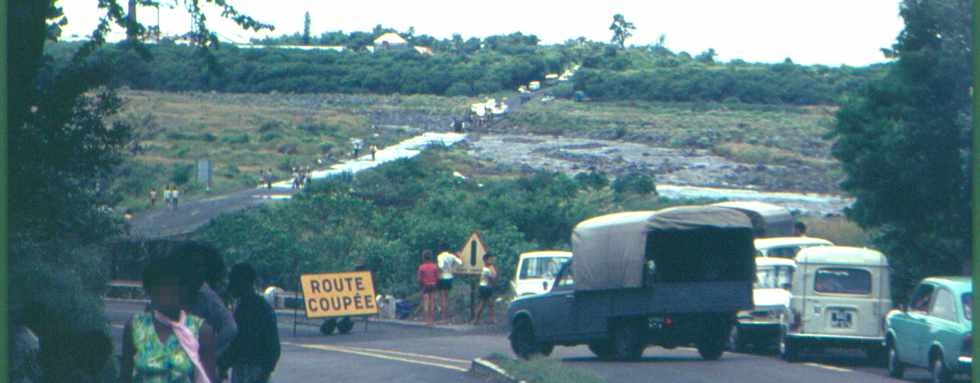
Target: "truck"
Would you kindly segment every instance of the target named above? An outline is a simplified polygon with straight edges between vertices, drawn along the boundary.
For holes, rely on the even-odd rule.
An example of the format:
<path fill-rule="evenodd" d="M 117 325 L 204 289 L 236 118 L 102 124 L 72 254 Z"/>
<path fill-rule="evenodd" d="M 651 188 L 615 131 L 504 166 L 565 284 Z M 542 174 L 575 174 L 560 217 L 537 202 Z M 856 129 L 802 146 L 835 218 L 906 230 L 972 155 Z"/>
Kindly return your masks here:
<path fill-rule="evenodd" d="M 755 272 L 752 222 L 747 216 L 733 209 L 714 206 L 680 206 L 661 210 L 617 213 L 588 219 L 575 226 L 572 235 L 572 259 L 564 264 L 547 293 L 520 297 L 511 302 L 507 316 L 510 326 L 510 341 L 513 352 L 524 359 L 537 354 L 549 355 L 555 346 L 586 345 L 600 359 L 638 360 L 647 346 L 656 345 L 669 349 L 694 344 L 704 359 L 715 360 L 722 356 L 738 311 L 753 308 L 752 286 Z"/>

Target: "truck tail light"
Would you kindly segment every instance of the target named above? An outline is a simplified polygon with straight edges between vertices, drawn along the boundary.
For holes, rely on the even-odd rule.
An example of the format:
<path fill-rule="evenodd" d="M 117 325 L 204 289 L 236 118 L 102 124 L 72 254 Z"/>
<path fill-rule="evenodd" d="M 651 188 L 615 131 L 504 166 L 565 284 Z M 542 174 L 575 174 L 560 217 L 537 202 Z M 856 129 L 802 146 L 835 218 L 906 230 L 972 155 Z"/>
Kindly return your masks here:
<path fill-rule="evenodd" d="M 972 334 L 967 334 L 963 341 L 963 346 L 961 349 L 960 355 L 963 356 L 972 356 Z"/>
<path fill-rule="evenodd" d="M 670 317 L 665 317 L 664 319 L 664 323 L 666 326 L 670 326 L 672 323 L 672 318 Z"/>

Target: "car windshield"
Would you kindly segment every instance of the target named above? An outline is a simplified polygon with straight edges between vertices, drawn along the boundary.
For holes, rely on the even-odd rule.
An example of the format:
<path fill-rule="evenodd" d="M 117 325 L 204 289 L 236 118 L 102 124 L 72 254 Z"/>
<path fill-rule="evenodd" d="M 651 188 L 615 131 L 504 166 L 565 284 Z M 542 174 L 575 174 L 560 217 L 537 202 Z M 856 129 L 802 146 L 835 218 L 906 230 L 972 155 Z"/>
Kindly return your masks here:
<path fill-rule="evenodd" d="M 962 296 L 962 304 L 963 308 L 964 316 L 967 320 L 972 320 L 972 293 L 963 293 Z"/>
<path fill-rule="evenodd" d="M 814 282 L 814 287 L 817 292 L 843 294 L 869 294 L 871 291 L 871 273 L 865 270 L 846 268 L 824 268 L 817 270 Z"/>
<path fill-rule="evenodd" d="M 790 266 L 765 266 L 757 268 L 756 277 L 754 288 L 779 288 L 790 289 L 794 268 Z"/>
<path fill-rule="evenodd" d="M 557 274 L 564 263 L 568 261 L 569 257 L 535 257 L 533 258 L 526 258 L 522 264 L 520 272 L 520 279 L 549 278 L 554 278 Z"/>

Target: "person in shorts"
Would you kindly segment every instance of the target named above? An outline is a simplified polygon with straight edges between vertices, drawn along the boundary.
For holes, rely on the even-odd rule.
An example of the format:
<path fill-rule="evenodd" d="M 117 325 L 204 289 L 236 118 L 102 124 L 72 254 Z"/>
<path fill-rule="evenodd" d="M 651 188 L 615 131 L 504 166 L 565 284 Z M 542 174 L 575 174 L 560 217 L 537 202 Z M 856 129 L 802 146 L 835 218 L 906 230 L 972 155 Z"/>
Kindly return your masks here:
<path fill-rule="evenodd" d="M 441 310 L 441 322 L 448 322 L 450 318 L 450 313 L 448 303 L 448 296 L 453 284 L 454 273 L 457 267 L 462 266 L 462 262 L 455 254 L 448 252 L 442 252 L 437 257 L 437 263 L 440 273 L 437 285 Z"/>
<path fill-rule="evenodd" d="M 432 251 L 426 250 L 423 253 L 423 261 L 418 268 L 417 273 L 417 280 L 420 286 L 422 298 L 423 309 L 426 323 L 430 325 L 434 324 L 434 295 L 437 287 L 438 273 L 438 269 L 433 260 Z"/>
<path fill-rule="evenodd" d="M 485 308 L 489 307 L 488 310 L 488 318 L 487 323 L 492 324 L 495 322 L 493 298 L 493 283 L 497 276 L 497 272 L 493 263 L 494 255 L 487 253 L 483 256 L 484 264 L 480 278 L 480 283 L 478 292 L 479 300 L 479 304 L 477 312 L 473 319 L 472 323 L 477 324 Z"/>

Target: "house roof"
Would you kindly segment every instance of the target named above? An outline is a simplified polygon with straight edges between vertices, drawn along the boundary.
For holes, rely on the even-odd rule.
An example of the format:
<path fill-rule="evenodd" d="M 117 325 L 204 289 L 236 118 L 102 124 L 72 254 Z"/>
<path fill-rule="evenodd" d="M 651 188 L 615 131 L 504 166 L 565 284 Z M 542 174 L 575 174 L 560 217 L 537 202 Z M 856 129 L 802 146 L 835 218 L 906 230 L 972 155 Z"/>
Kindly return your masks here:
<path fill-rule="evenodd" d="M 425 46 L 415 46 L 414 49 L 420 54 L 432 55 L 433 51 L 431 47 Z"/>
<path fill-rule="evenodd" d="M 374 42 L 375 45 L 381 45 L 385 43 L 392 45 L 407 44 L 407 40 L 406 40 L 399 35 L 393 32 L 389 32 L 383 34 L 375 39 Z"/>

